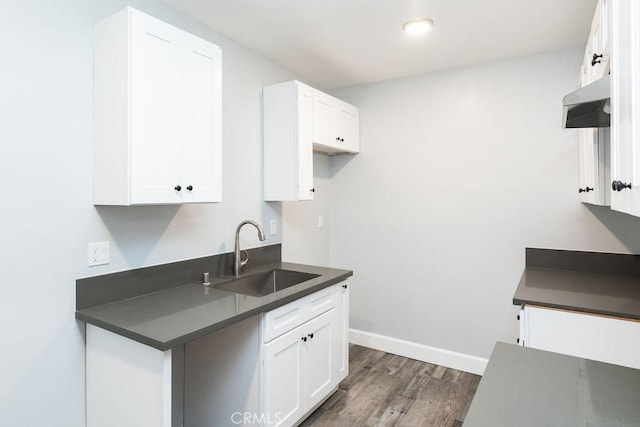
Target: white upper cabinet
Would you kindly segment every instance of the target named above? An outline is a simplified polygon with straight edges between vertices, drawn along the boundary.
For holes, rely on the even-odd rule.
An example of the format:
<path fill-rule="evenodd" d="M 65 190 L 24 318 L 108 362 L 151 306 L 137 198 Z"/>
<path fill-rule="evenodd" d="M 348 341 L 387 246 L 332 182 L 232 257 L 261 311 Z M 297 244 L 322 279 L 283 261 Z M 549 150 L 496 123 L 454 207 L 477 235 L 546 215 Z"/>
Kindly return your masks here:
<path fill-rule="evenodd" d="M 95 28 L 94 77 L 94 159 L 94 205 L 176 204 L 181 203 L 216 202 L 221 200 L 221 50 L 217 46 L 129 7 L 98 23 Z"/>
<path fill-rule="evenodd" d="M 611 41 L 611 151 L 611 208 L 636 216 L 640 216 L 640 4 L 636 1 L 613 1 Z"/>
<path fill-rule="evenodd" d="M 578 191 L 580 200 L 585 203 L 600 205 L 609 205 L 611 189 L 610 182 L 610 128 L 580 128 L 579 133 L 580 165 L 580 181 Z M 580 83 L 582 88 L 609 73 L 609 53 L 607 31 L 609 25 L 607 21 L 609 14 L 608 10 L 609 0 L 600 0 L 596 8 L 581 70 Z"/>
<path fill-rule="evenodd" d="M 264 87 L 263 92 L 264 164 L 264 201 L 289 201 L 312 200 L 315 191 L 313 181 L 313 149 L 330 154 L 359 152 L 359 112 L 358 108 L 297 81 L 291 81 Z"/>
<path fill-rule="evenodd" d="M 584 61 L 585 72 L 584 84 L 590 83 L 600 78 L 609 73 L 609 69 L 610 53 L 608 36 L 609 26 L 609 0 L 599 0 L 594 15 L 588 41 L 586 47 Z"/>
<path fill-rule="evenodd" d="M 264 142 L 264 200 L 272 201 L 312 200 L 314 192 L 313 179 L 312 113 L 312 88 L 297 81 L 291 81 L 263 88 Z"/>
<path fill-rule="evenodd" d="M 610 131 L 606 128 L 583 128 L 579 130 L 580 168 L 580 186 L 578 190 L 580 201 L 586 203 L 608 206 L 610 202 L 609 147 L 609 137 Z"/>
<path fill-rule="evenodd" d="M 359 133 L 359 112 L 358 108 L 339 99 L 315 89 L 313 91 L 313 139 L 314 147 L 318 150 L 333 154 L 341 152 L 350 153 L 358 153 L 360 148 Z"/>

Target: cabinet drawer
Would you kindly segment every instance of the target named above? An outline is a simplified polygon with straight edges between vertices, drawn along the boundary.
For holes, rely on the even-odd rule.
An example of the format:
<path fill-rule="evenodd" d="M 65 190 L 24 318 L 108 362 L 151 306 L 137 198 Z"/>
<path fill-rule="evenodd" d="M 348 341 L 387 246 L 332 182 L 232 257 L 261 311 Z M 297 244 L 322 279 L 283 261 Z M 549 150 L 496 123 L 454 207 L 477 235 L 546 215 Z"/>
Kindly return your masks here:
<path fill-rule="evenodd" d="M 326 288 L 292 302 L 266 313 L 264 317 L 263 341 L 266 343 L 311 319 L 336 307 L 337 303 L 335 286 L 330 286 Z"/>
<path fill-rule="evenodd" d="M 555 309 L 524 306 L 524 345 L 530 347 L 629 367 L 639 369 L 640 365 L 640 321 Z"/>
<path fill-rule="evenodd" d="M 302 298 L 292 302 L 264 314 L 264 342 L 267 342 L 300 325 L 307 320 L 304 309 L 305 307 L 306 298 Z"/>
<path fill-rule="evenodd" d="M 330 286 L 305 298 L 307 307 L 307 319 L 311 319 L 335 307 L 336 307 L 336 301 L 335 286 Z"/>

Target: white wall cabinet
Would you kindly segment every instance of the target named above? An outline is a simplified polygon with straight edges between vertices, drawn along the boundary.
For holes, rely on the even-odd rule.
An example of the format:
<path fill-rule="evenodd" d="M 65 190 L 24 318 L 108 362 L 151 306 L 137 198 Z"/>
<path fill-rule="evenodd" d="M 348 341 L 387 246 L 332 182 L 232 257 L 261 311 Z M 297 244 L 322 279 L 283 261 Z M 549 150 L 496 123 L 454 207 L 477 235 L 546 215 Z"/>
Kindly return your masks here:
<path fill-rule="evenodd" d="M 608 0 L 612 3 L 611 60 L 611 106 L 612 110 L 611 137 L 611 176 L 612 182 L 611 207 L 616 210 L 640 217 L 640 77 L 640 27 L 640 3 L 633 1 Z"/>
<path fill-rule="evenodd" d="M 297 81 L 284 82 L 263 88 L 264 164 L 264 201 L 289 201 L 312 200 L 315 191 L 313 181 L 313 149 L 330 154 L 359 152 L 359 111 L 356 107 Z"/>
<path fill-rule="evenodd" d="M 640 322 L 634 320 L 617 318 L 572 311 L 525 305 L 520 314 L 520 343 L 525 346 L 569 355 L 584 358 L 640 369 Z"/>
<path fill-rule="evenodd" d="M 314 191 L 313 178 L 312 114 L 312 88 L 297 81 L 291 81 L 263 88 L 264 142 L 264 200 L 270 201 L 312 200 Z"/>
<path fill-rule="evenodd" d="M 580 172 L 580 180 L 578 192 L 581 202 L 605 206 L 610 205 L 610 170 L 609 141 L 610 129 L 606 128 L 584 128 L 579 130 Z"/>
<path fill-rule="evenodd" d="M 610 128 L 581 128 L 579 132 L 580 170 L 580 179 L 578 192 L 581 202 L 606 206 L 610 205 L 610 195 L 611 191 L 610 178 Z M 609 73 L 609 51 L 608 34 L 609 0 L 599 0 L 594 15 L 581 71 L 580 82 L 581 88 Z"/>
<path fill-rule="evenodd" d="M 313 91 L 313 141 L 314 147 L 318 150 L 334 154 L 339 152 L 358 153 L 360 145 L 359 138 L 359 110 L 358 108 L 339 99 L 315 89 Z"/>
<path fill-rule="evenodd" d="M 609 2 L 612 0 L 599 0 L 596 7 L 585 51 L 583 63 L 583 84 L 588 84 L 604 76 L 609 73 L 610 56 L 609 31 Z"/>
<path fill-rule="evenodd" d="M 181 203 L 215 202 L 221 200 L 221 49 L 215 45 L 132 8 L 128 7 L 95 25 L 94 79 L 94 205 L 176 204 Z"/>

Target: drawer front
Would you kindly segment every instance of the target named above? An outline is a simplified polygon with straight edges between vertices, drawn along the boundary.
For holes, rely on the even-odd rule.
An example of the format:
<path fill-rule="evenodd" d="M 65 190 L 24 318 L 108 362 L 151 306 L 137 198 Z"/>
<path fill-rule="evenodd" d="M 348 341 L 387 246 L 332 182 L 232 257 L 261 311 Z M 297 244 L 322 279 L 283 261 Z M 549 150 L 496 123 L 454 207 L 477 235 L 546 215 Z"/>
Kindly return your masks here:
<path fill-rule="evenodd" d="M 305 322 L 307 320 L 305 310 L 305 306 L 306 298 L 302 298 L 292 302 L 264 314 L 264 342 L 267 342 L 289 331 Z"/>
<path fill-rule="evenodd" d="M 640 370 L 640 322 L 631 320 L 553 309 L 525 306 L 525 346 L 625 366 Z"/>
<path fill-rule="evenodd" d="M 305 298 L 307 307 L 307 319 L 311 319 L 335 307 L 336 307 L 336 290 L 335 286 L 330 286 L 326 288 L 308 296 Z"/>

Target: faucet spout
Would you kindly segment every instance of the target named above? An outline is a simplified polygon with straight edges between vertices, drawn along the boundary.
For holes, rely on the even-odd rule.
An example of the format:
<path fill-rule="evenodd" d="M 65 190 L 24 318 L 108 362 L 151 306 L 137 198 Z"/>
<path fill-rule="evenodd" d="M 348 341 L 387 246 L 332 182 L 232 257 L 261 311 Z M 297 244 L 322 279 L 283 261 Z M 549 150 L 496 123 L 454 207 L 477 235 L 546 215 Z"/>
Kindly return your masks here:
<path fill-rule="evenodd" d="M 248 262 L 248 252 L 240 250 L 239 239 L 239 234 L 242 227 L 247 224 L 253 225 L 258 230 L 258 236 L 260 241 L 265 241 L 265 235 L 263 230 L 259 224 L 254 221 L 250 220 L 245 220 L 240 223 L 236 229 L 235 236 L 234 257 L 233 270 L 233 274 L 237 277 L 239 276 L 242 269 Z M 246 256 L 244 260 L 241 259 L 241 252 L 245 252 Z"/>

